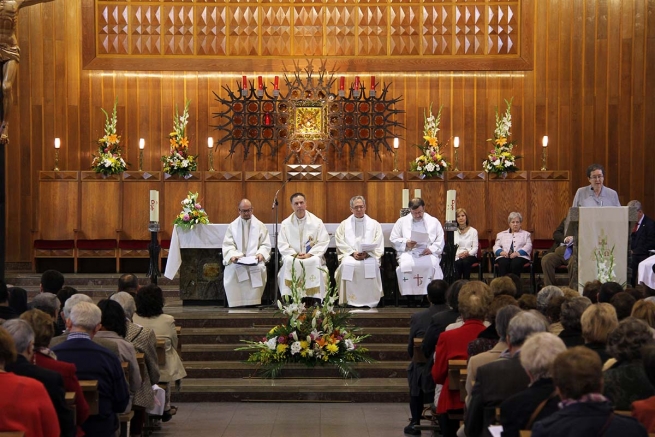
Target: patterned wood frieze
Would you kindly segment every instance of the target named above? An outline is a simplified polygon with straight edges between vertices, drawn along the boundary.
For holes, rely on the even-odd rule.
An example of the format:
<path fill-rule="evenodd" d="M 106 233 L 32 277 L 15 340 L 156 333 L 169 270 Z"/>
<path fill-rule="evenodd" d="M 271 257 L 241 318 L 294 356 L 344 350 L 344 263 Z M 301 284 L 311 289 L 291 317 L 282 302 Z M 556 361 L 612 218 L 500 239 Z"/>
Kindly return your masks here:
<path fill-rule="evenodd" d="M 484 171 L 447 171 L 446 174 L 446 179 L 449 181 L 456 181 L 477 180 L 485 180 L 487 175 Z"/>
<path fill-rule="evenodd" d="M 79 175 L 79 171 L 39 171 L 39 180 L 43 181 L 58 180 L 56 181 L 62 180 L 73 181 L 78 180 Z"/>
<path fill-rule="evenodd" d="M 204 171 L 204 181 L 239 181 L 243 180 L 243 175 L 241 171 Z"/>
<path fill-rule="evenodd" d="M 444 175 L 427 178 L 425 176 L 418 172 L 407 172 L 406 175 L 406 181 L 427 180 L 439 182 L 444 180 Z"/>
<path fill-rule="evenodd" d="M 147 171 L 127 171 L 121 174 L 124 181 L 160 181 L 162 172 L 158 171 L 149 172 Z"/>
<path fill-rule="evenodd" d="M 261 171 L 259 172 L 245 172 L 245 181 L 283 181 L 283 172 L 269 172 Z"/>
<path fill-rule="evenodd" d="M 504 175 L 493 174 L 489 174 L 489 180 L 505 181 L 528 180 L 528 172 L 524 171 L 519 171 L 517 172 L 511 172 Z"/>
<path fill-rule="evenodd" d="M 104 175 L 100 173 L 97 173 L 93 171 L 80 171 L 80 180 L 88 180 L 107 181 L 109 182 L 118 181 L 122 178 L 120 174 L 108 175 Z"/>
<path fill-rule="evenodd" d="M 387 172 L 382 171 L 378 172 L 367 172 L 367 181 L 404 181 L 404 177 L 405 173 L 403 172 Z"/>
<path fill-rule="evenodd" d="M 364 181 L 364 172 L 327 172 L 327 180 L 330 181 L 336 180 L 347 181 Z"/>
<path fill-rule="evenodd" d="M 531 171 L 529 175 L 530 180 L 569 180 L 569 171 Z"/>
<path fill-rule="evenodd" d="M 177 175 L 171 175 L 167 173 L 164 173 L 164 180 L 168 182 L 191 181 L 198 181 L 202 180 L 202 172 L 196 171 L 189 174 L 185 176 Z"/>

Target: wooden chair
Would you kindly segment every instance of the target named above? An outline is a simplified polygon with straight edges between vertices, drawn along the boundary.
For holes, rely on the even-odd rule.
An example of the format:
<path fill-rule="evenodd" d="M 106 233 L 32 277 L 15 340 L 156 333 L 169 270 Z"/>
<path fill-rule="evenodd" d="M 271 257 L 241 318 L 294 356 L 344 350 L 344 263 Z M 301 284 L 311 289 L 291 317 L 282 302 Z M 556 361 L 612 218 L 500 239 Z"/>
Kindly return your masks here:
<path fill-rule="evenodd" d="M 67 407 L 73 411 L 74 423 L 77 424 L 76 417 L 76 393 L 74 392 L 66 392 L 65 395 L 65 399 Z"/>
<path fill-rule="evenodd" d="M 460 390 L 460 370 L 466 370 L 467 366 L 467 360 L 448 360 L 448 372 L 449 390 L 458 391 Z"/>
<path fill-rule="evenodd" d="M 97 415 L 99 411 L 99 403 L 98 380 L 80 380 L 79 382 L 83 392 L 86 401 L 89 407 L 89 415 Z"/>

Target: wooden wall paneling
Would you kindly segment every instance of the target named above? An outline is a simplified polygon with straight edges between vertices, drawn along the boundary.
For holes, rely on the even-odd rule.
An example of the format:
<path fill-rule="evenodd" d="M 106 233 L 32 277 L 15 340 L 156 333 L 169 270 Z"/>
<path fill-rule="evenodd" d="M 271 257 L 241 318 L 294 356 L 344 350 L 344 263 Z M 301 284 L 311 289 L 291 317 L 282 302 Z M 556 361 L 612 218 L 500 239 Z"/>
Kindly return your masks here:
<path fill-rule="evenodd" d="M 568 176 L 568 172 L 531 172 L 529 184 L 529 209 L 530 213 L 529 217 L 524 217 L 524 221 L 534 230 L 533 239 L 551 239 L 553 231 L 555 230 L 563 218 L 567 215 L 572 202 L 570 194 L 570 183 Z"/>
<path fill-rule="evenodd" d="M 264 223 L 275 223 L 275 212 L 272 208 L 273 200 L 277 191 L 280 190 L 278 197 L 278 221 L 280 222 L 290 214 L 289 201 L 289 196 L 293 193 L 287 185 L 282 189 L 283 180 L 267 181 L 255 180 L 249 181 L 247 180 L 244 184 L 243 192 L 240 191 L 241 196 L 249 199 L 253 206 L 255 216 Z M 228 206 L 228 212 L 234 215 L 232 219 L 236 218 L 236 203 L 234 207 Z"/>
<path fill-rule="evenodd" d="M 137 102 L 142 97 L 138 88 L 138 81 L 136 76 L 123 74 L 120 88 L 119 89 L 119 106 L 122 101 L 122 113 L 125 118 L 125 127 L 122 132 L 121 147 L 125 161 L 129 164 L 128 169 L 132 171 L 139 171 L 139 138 L 141 138 L 139 134 L 140 126 L 140 105 L 136 104 L 129 104 L 130 98 L 136 98 Z"/>
<path fill-rule="evenodd" d="M 489 132 L 487 128 L 487 89 L 487 74 L 484 73 L 476 77 L 475 84 L 474 105 L 475 109 L 474 132 L 475 134 L 473 143 L 469 147 L 483 150 L 476 158 L 473 162 L 473 167 L 468 167 L 460 168 L 460 170 L 469 171 L 476 171 L 482 169 L 482 163 L 486 158 L 489 152 L 492 148 L 490 143 L 486 141 L 494 131 Z"/>
<path fill-rule="evenodd" d="M 160 237 L 163 239 L 169 239 L 174 225 L 173 223 L 176 217 L 182 211 L 181 203 L 187 196 L 189 192 L 197 192 L 200 199 L 204 199 L 207 195 L 202 190 L 203 185 L 201 180 L 201 176 L 197 176 L 190 180 L 185 180 L 177 178 L 172 178 L 168 179 L 163 182 L 163 191 L 160 191 L 160 223 L 162 231 Z"/>
<path fill-rule="evenodd" d="M 534 224 L 527 221 L 529 217 L 527 213 L 528 205 L 528 191 L 526 188 L 527 172 L 519 172 L 512 174 L 508 174 L 507 179 L 498 178 L 492 177 L 488 183 L 488 196 L 487 209 L 492 237 L 495 237 L 496 233 L 508 228 L 508 220 L 509 213 L 516 211 L 522 214 L 523 218 L 523 229 L 530 230 L 534 229 Z"/>
<path fill-rule="evenodd" d="M 205 158 L 200 168 L 202 170 L 209 170 L 209 164 L 207 140 L 210 135 L 214 140 L 215 143 L 217 139 L 215 135 L 209 131 L 210 120 L 209 103 L 208 77 L 205 75 L 198 75 L 195 79 L 194 84 L 197 89 L 196 95 L 197 115 L 197 138 L 199 149 L 204 149 L 204 152 Z M 213 154 L 215 149 L 211 150 Z M 214 158 L 216 157 L 214 153 Z"/>
<path fill-rule="evenodd" d="M 162 75 L 150 74 L 145 80 L 143 85 L 145 86 L 144 92 L 147 96 L 148 110 L 148 135 L 145 152 L 144 165 L 144 170 L 160 170 L 163 168 L 161 160 L 161 156 L 168 154 L 170 146 L 168 135 L 171 131 L 172 127 L 172 120 L 163 120 L 161 111 L 163 103 L 162 86 Z"/>
<path fill-rule="evenodd" d="M 339 223 L 345 219 L 351 214 L 350 205 L 350 200 L 353 196 L 360 195 L 366 197 L 366 192 L 365 183 L 360 180 L 337 182 L 335 181 L 325 184 L 326 198 L 326 214 L 322 219 L 327 223 Z"/>
<path fill-rule="evenodd" d="M 467 212 L 471 226 L 475 228 L 478 232 L 480 239 L 488 239 L 490 230 L 487 224 L 488 221 L 486 205 L 487 201 L 487 187 L 486 174 L 483 172 L 451 172 L 447 173 L 447 183 L 446 190 L 456 190 L 456 202 L 457 208 L 464 208 Z"/>
<path fill-rule="evenodd" d="M 395 223 L 400 216 L 400 209 L 406 207 L 402 202 L 402 190 L 406 185 L 401 181 L 369 181 L 366 185 L 367 214 L 381 223 Z"/>
<path fill-rule="evenodd" d="M 168 155 L 170 146 L 168 134 L 173 131 L 173 119 L 175 112 L 176 103 L 179 111 L 182 111 L 185 103 L 182 95 L 176 95 L 176 90 L 171 73 L 165 73 L 160 76 L 159 90 L 153 91 L 160 93 L 159 101 L 157 108 L 160 112 L 157 116 L 160 120 L 159 131 L 155 132 L 161 142 L 159 144 L 159 156 Z"/>
<path fill-rule="evenodd" d="M 473 170 L 477 169 L 478 162 L 482 162 L 484 158 L 479 158 L 476 150 L 481 149 L 480 156 L 483 155 L 486 148 L 478 147 L 476 127 L 476 113 L 477 109 L 476 100 L 476 91 L 477 79 L 471 75 L 464 75 L 462 79 L 462 103 L 460 104 L 463 110 L 462 117 L 462 125 L 453 131 L 453 135 L 460 137 L 459 163 L 458 170 Z M 459 106 L 454 101 L 453 108 Z"/>
<path fill-rule="evenodd" d="M 148 227 L 150 216 L 149 206 L 150 190 L 156 190 L 160 191 L 160 199 L 162 196 L 161 189 L 161 172 L 155 178 L 145 179 L 142 172 L 132 171 L 123 174 L 124 180 L 122 186 L 122 204 L 121 213 L 122 231 L 118 237 L 122 240 L 146 240 L 150 239 L 150 233 Z M 162 218 L 160 209 L 160 220 Z"/>
<path fill-rule="evenodd" d="M 77 172 L 61 172 L 67 179 L 57 179 L 56 172 L 41 172 L 42 176 L 39 182 L 39 192 L 43 199 L 50 199 L 41 203 L 38 212 L 38 223 L 35 235 L 35 239 L 57 240 L 74 239 L 80 213 L 79 206 L 79 184 Z M 16 259 L 13 261 L 22 261 L 22 259 Z M 32 247 L 31 242 L 27 247 Z"/>
<path fill-rule="evenodd" d="M 180 85 L 181 99 L 181 103 L 178 104 L 180 113 L 181 114 L 184 108 L 184 104 L 188 99 L 190 101 L 189 116 L 189 121 L 187 127 L 187 134 L 189 141 L 189 147 L 190 153 L 198 156 L 198 172 L 207 168 L 208 155 L 207 154 L 207 135 L 199 136 L 199 122 L 204 124 L 204 120 L 199 118 L 198 84 L 197 74 L 190 74 L 178 71 L 175 75 L 175 83 Z"/>
<path fill-rule="evenodd" d="M 235 181 L 205 181 L 204 196 L 201 202 L 207 213 L 212 223 L 229 223 L 235 219 L 238 215 L 238 205 L 241 199 L 245 197 L 243 190 L 243 182 L 239 180 Z M 253 200 L 249 199 L 254 206 L 258 202 L 255 214 L 265 212 L 264 205 L 257 199 Z"/>
<path fill-rule="evenodd" d="M 433 178 L 429 179 L 408 181 L 407 186 L 410 190 L 410 199 L 414 198 L 416 189 L 421 189 L 421 197 L 425 203 L 425 211 L 429 214 L 437 218 L 442 224 L 445 219 L 446 189 L 444 180 L 440 178 Z"/>
<path fill-rule="evenodd" d="M 100 175 L 90 171 L 83 171 L 80 175 L 80 227 L 77 239 L 116 239 L 121 215 L 121 183 L 118 175 L 109 176 L 105 179 Z"/>
<path fill-rule="evenodd" d="M 632 58 L 631 75 L 629 79 L 632 81 L 631 94 L 632 100 L 630 108 L 632 112 L 632 117 L 630 129 L 632 133 L 631 144 L 644 144 L 644 138 L 643 134 L 644 128 L 643 118 L 644 116 L 645 48 L 645 15 L 647 11 L 645 7 L 645 1 L 641 0 L 634 1 L 634 27 L 628 25 L 624 26 L 633 30 Z M 644 149 L 631 147 L 631 163 L 638 163 L 632 167 L 629 176 L 630 198 L 633 194 L 633 187 L 640 187 L 645 178 L 645 158 Z M 645 197 L 642 203 L 646 204 Z"/>
<path fill-rule="evenodd" d="M 280 217 L 285 218 L 293 212 L 289 199 L 290 195 L 296 192 L 302 192 L 306 197 L 307 210 L 325 221 L 327 210 L 327 206 L 328 202 L 326 194 L 326 185 L 324 182 L 302 181 L 290 180 L 285 188 L 287 194 L 285 199 L 279 199 L 280 213 Z M 329 208 L 332 208 L 331 203 Z"/>

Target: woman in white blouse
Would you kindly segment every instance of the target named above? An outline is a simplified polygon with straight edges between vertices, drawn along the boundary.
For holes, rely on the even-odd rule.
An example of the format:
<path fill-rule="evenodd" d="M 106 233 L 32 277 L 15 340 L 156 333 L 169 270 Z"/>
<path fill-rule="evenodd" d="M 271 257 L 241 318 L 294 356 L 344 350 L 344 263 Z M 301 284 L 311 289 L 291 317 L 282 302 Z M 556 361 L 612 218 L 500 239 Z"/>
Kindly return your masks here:
<path fill-rule="evenodd" d="M 454 243 L 458 246 L 455 258 L 455 279 L 470 279 L 471 267 L 474 263 L 478 262 L 477 253 L 478 255 L 478 233 L 476 229 L 470 226 L 466 210 L 459 207 L 456 211 L 456 219 L 458 228 L 454 235 Z"/>

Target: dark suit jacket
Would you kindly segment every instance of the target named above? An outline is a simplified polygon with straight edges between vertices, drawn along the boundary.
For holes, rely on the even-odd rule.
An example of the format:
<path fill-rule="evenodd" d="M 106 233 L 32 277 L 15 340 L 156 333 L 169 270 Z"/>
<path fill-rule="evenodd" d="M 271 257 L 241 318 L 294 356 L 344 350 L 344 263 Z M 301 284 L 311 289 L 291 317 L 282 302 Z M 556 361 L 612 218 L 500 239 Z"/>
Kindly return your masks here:
<path fill-rule="evenodd" d="M 423 338 L 432 321 L 432 317 L 436 314 L 449 309 L 448 305 L 444 304 L 437 305 L 432 305 L 426 309 L 412 314 L 410 322 L 410 330 L 408 346 L 408 353 L 411 359 L 413 356 L 414 338 Z"/>
<path fill-rule="evenodd" d="M 500 408 L 500 420 L 503 427 L 502 437 L 520 437 L 520 430 L 528 429 L 527 425 L 530 418 L 539 405 L 548 398 L 548 400 L 535 419 L 532 424 L 549 416 L 557 411 L 560 400 L 558 395 L 552 396 L 555 391 L 555 387 L 551 378 L 543 378 L 536 381 L 529 387 L 525 390 L 510 397 L 501 403 Z"/>
<path fill-rule="evenodd" d="M 655 249 L 655 221 L 644 215 L 641 224 L 636 232 L 631 233 L 631 250 L 634 255 L 648 255 L 650 250 Z"/>
<path fill-rule="evenodd" d="M 457 311 L 451 309 L 433 315 L 431 323 L 423 337 L 422 349 L 425 355 L 428 359 L 430 361 L 435 350 L 439 335 L 443 332 L 448 325 L 455 322 L 460 315 L 461 314 Z"/>
<path fill-rule="evenodd" d="M 42 368 L 30 363 L 23 355 L 18 355 L 16 362 L 6 366 L 6 370 L 21 376 L 32 378 L 42 383 L 46 389 L 56 411 L 58 418 L 62 437 L 76 437 L 76 430 L 73 411 L 66 405 L 64 383 L 61 375 L 53 371 Z"/>
<path fill-rule="evenodd" d="M 423 338 L 432 321 L 432 317 L 436 314 L 450 309 L 446 304 L 440 304 L 438 305 L 432 305 L 427 309 L 412 314 L 410 324 L 410 331 L 408 345 L 408 354 L 413 359 L 414 345 L 414 338 Z M 410 396 L 419 396 L 421 392 L 426 393 L 434 392 L 435 385 L 430 374 L 430 370 L 431 366 L 427 368 L 427 363 L 416 363 L 412 360 L 408 366 L 408 382 L 410 389 Z M 426 355 L 429 362 L 431 356 Z"/>
<path fill-rule="evenodd" d="M 480 367 L 477 371 L 475 384 L 472 390 L 471 397 L 465 419 L 465 430 L 468 437 L 490 436 L 488 426 L 492 424 L 496 409 L 503 401 L 527 388 L 530 381 L 528 376 L 520 363 L 519 354 L 515 354 L 512 358 L 504 359 L 502 358 Z"/>

